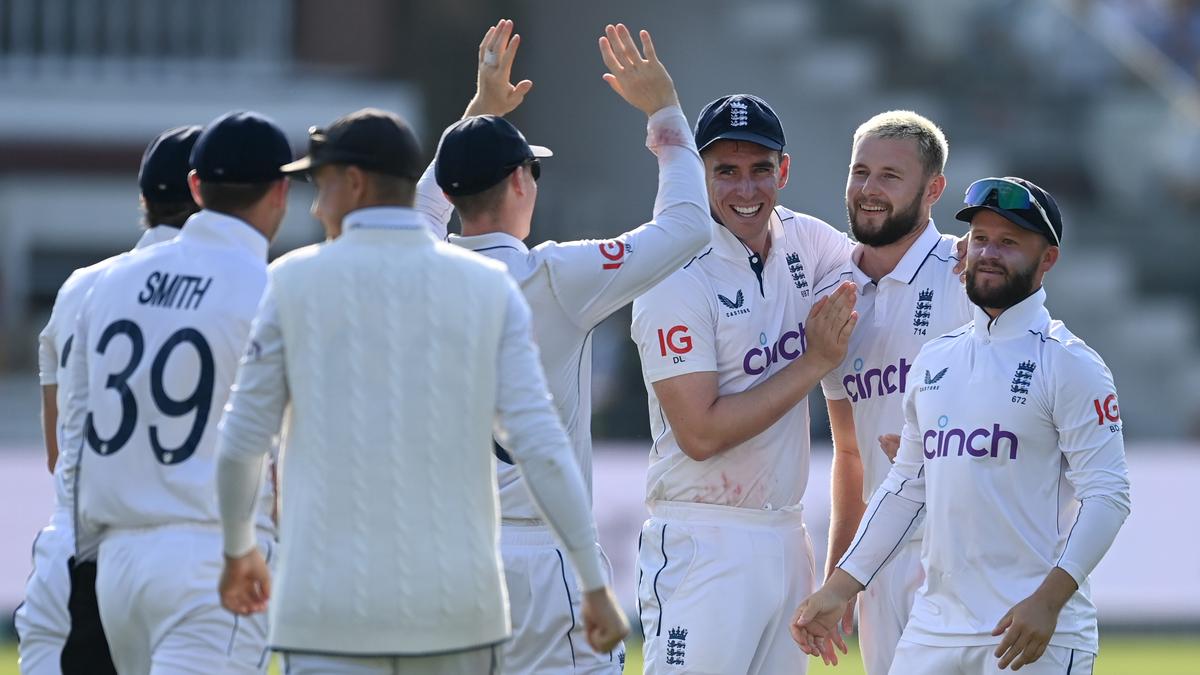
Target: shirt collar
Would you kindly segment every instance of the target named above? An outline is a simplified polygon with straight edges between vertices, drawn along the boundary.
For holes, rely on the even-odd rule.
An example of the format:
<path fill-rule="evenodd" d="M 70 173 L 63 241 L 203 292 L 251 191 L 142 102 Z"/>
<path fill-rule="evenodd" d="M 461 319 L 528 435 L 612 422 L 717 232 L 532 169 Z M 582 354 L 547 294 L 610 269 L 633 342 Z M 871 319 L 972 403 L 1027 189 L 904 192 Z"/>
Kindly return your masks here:
<path fill-rule="evenodd" d="M 265 236 L 247 222 L 227 214 L 208 210 L 201 210 L 189 218 L 178 238 L 201 241 L 243 249 L 266 261 L 269 243 Z"/>
<path fill-rule="evenodd" d="M 175 227 L 164 225 L 156 225 L 145 230 L 135 245 L 134 249 L 140 249 L 145 247 L 172 239 L 180 233 L 180 229 Z"/>
<path fill-rule="evenodd" d="M 524 242 L 507 233 L 501 232 L 490 232 L 484 234 L 469 236 L 462 236 L 451 234 L 446 238 L 449 243 L 477 252 L 499 248 L 511 248 L 523 253 L 527 253 L 528 249 Z"/>
<path fill-rule="evenodd" d="M 749 258 L 754 252 L 726 227 L 717 222 L 711 242 L 714 252 L 727 259 L 748 264 Z M 768 257 L 772 255 L 784 240 L 784 230 L 777 211 L 773 209 L 768 222 L 768 226 L 771 245 Z"/>
<path fill-rule="evenodd" d="M 411 208 L 398 206 L 378 206 L 357 209 L 345 215 L 342 222 L 343 228 L 347 230 L 358 228 L 371 229 L 428 229 L 429 225 L 424 215 Z"/>
<path fill-rule="evenodd" d="M 1005 310 L 993 320 L 981 307 L 974 306 L 974 328 L 976 337 L 981 338 L 1003 339 L 1024 335 L 1031 331 L 1042 332 L 1051 320 L 1045 305 L 1046 294 L 1044 286 L 1022 301 Z"/>
<path fill-rule="evenodd" d="M 926 259 L 940 243 L 941 235 L 931 218 L 927 225 L 917 239 L 913 241 L 894 269 L 880 280 L 891 279 L 907 285 L 912 283 L 918 271 Z M 872 281 L 860 268 L 858 264 L 865 246 L 859 242 L 852 253 L 850 267 L 853 278 L 861 295 Z"/>

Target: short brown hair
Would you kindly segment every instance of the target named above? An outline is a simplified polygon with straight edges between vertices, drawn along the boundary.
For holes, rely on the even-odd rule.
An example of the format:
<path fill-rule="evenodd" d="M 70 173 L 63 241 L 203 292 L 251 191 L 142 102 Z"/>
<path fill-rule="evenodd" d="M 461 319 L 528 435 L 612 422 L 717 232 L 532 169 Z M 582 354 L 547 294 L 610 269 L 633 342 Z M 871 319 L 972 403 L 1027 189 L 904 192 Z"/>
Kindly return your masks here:
<path fill-rule="evenodd" d="M 468 195 L 448 196 L 449 200 L 458 212 L 460 217 L 469 220 L 475 218 L 484 213 L 497 210 L 503 204 L 507 191 L 508 174 L 504 179 L 492 186 L 480 192 Z"/>
<path fill-rule="evenodd" d="M 200 195 L 205 209 L 224 213 L 239 212 L 248 209 L 256 204 L 275 186 L 278 181 L 274 181 L 259 183 L 216 183 L 200 181 L 199 188 Z"/>

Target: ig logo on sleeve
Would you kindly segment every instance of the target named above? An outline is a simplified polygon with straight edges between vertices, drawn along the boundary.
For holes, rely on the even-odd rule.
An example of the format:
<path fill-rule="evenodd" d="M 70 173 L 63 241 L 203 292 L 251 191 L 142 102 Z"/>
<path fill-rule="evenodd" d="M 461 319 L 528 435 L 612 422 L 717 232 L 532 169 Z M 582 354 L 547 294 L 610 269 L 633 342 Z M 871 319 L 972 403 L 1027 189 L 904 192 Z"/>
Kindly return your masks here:
<path fill-rule="evenodd" d="M 657 333 L 660 349 L 660 356 L 666 357 L 670 351 L 672 363 L 681 363 L 685 361 L 682 355 L 691 351 L 693 345 L 691 337 L 688 333 L 688 327 L 684 325 L 676 325 L 667 330 L 658 329 Z"/>

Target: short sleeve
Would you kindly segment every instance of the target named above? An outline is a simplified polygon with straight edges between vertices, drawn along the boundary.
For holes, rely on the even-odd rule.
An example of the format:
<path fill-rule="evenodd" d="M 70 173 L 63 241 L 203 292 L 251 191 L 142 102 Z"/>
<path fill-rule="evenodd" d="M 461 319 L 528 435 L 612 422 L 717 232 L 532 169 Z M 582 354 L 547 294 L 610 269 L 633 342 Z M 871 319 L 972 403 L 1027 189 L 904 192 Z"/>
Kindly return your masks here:
<path fill-rule="evenodd" d="M 717 371 L 716 326 L 715 312 L 709 301 L 710 293 L 704 292 L 703 283 L 685 270 L 680 270 L 634 301 L 631 335 L 638 348 L 646 381 L 651 383 L 688 373 Z"/>

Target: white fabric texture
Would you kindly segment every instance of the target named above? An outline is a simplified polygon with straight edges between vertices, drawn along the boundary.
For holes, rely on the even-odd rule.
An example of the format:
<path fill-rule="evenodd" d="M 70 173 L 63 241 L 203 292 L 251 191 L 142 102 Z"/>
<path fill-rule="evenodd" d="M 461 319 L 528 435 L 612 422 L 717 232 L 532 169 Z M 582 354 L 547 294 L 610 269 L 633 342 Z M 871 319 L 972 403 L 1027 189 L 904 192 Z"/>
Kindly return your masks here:
<path fill-rule="evenodd" d="M 810 456 L 807 398 L 762 433 L 701 463 L 681 452 L 653 389 L 653 382 L 693 372 L 716 372 L 720 396 L 746 391 L 771 377 L 806 350 L 804 323 L 817 297 L 813 284 L 845 266 L 851 246 L 846 236 L 818 219 L 777 206 L 770 220 L 771 249 L 764 263 L 761 284 L 749 261 L 749 249 L 726 228 L 718 226 L 710 248 L 634 302 L 631 334 L 639 349 L 653 441 L 647 478 L 647 501 L 697 502 L 755 509 L 782 509 L 800 504 L 807 484 Z"/>
<path fill-rule="evenodd" d="M 499 264 L 433 239 L 416 213 L 406 208 L 363 209 L 349 215 L 340 239 L 294 252 L 276 262 L 222 427 L 220 455 L 231 471 L 254 471 L 289 409 L 281 454 L 281 557 L 272 600 L 272 645 L 280 649 L 375 655 L 428 653 L 497 644 L 508 636 L 509 628 L 499 563 L 492 434 L 509 444 L 570 557 L 589 589 L 604 585 L 586 493 L 561 426 L 551 406 L 530 332 L 528 308 L 518 289 Z M 247 551 L 247 485 L 221 482 L 227 553 Z"/>
<path fill-rule="evenodd" d="M 999 643 L 991 629 L 1011 607 L 1030 595 L 1056 565 L 1072 575 L 1080 586 L 1061 612 L 1051 644 L 1091 652 L 1098 650 L 1097 619 L 1086 578 L 1111 544 L 1129 511 L 1129 485 L 1115 385 L 1101 358 L 1045 311 L 1043 289 L 991 320 L 979 309 L 972 324 L 926 344 L 912 367 L 922 382 L 908 391 L 904 401 L 906 421 L 897 462 L 869 505 L 855 539 L 839 566 L 867 586 L 922 511 L 927 511 L 923 554 L 926 576 L 903 636 L 906 640 L 934 646 L 967 646 Z"/>

